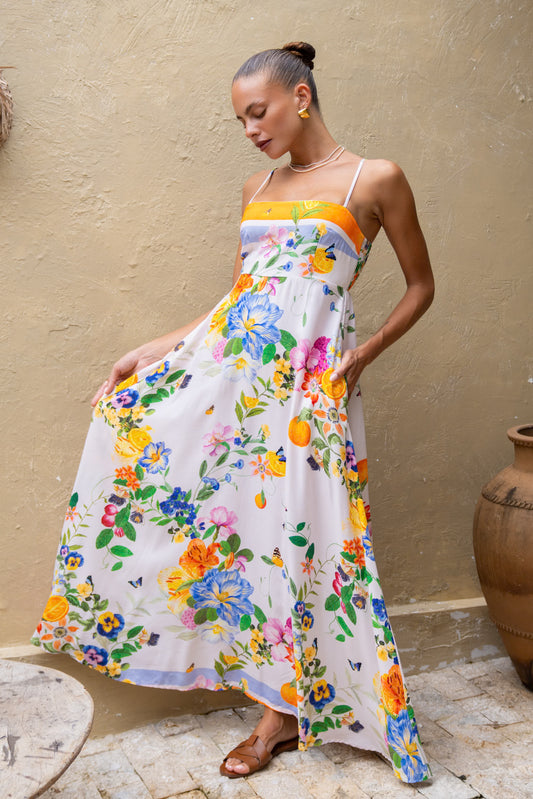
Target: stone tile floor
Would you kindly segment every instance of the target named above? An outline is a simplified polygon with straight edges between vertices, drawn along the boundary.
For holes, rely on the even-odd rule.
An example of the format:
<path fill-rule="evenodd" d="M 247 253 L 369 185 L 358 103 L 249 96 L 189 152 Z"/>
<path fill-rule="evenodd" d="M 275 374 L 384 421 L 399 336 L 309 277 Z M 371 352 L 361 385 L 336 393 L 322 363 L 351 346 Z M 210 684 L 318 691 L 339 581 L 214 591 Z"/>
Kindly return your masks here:
<path fill-rule="evenodd" d="M 522 686 L 508 658 L 460 665 L 407 678 L 422 740 L 434 774 L 432 785 L 409 786 L 399 782 L 388 765 L 375 754 L 333 743 L 304 752 L 286 752 L 274 759 L 264 771 L 245 779 L 230 780 L 219 775 L 218 766 L 226 751 L 249 735 L 261 712 L 260 706 L 214 711 L 206 715 L 175 717 L 113 735 L 89 740 L 72 766 L 44 795 L 43 799 L 279 799 L 406 799 L 417 796 L 429 799 L 530 799 L 533 795 L 533 694 Z"/>

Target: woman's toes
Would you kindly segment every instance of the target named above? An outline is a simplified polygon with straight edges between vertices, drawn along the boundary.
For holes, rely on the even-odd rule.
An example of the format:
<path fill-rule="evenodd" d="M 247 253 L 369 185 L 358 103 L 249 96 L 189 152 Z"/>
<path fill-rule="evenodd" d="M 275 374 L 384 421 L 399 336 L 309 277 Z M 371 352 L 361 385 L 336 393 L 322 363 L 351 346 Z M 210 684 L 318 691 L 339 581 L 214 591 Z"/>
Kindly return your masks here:
<path fill-rule="evenodd" d="M 235 758 L 231 758 L 226 761 L 226 768 L 231 771 L 234 771 L 240 773 L 247 773 L 249 770 L 248 766 L 242 761 Z"/>

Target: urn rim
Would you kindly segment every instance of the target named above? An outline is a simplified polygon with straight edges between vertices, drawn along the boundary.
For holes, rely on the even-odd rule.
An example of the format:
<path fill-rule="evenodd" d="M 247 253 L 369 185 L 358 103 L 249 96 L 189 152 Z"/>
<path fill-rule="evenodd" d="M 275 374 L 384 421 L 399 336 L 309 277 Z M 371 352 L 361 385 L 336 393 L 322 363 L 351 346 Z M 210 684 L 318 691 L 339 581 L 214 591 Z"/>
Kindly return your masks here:
<path fill-rule="evenodd" d="M 507 435 L 511 442 L 520 446 L 533 447 L 533 422 L 529 424 L 523 424 L 512 427 L 507 430 Z"/>

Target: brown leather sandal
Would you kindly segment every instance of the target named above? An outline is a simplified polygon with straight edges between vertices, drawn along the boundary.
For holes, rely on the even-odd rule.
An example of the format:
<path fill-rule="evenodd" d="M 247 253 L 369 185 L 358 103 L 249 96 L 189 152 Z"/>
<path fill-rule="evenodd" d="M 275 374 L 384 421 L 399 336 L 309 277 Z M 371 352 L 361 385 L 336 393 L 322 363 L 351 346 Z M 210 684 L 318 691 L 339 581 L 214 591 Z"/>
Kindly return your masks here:
<path fill-rule="evenodd" d="M 248 739 L 240 743 L 232 750 L 227 755 L 220 766 L 220 773 L 230 779 L 242 777 L 246 777 L 262 769 L 269 763 L 272 758 L 285 751 L 290 751 L 298 748 L 298 736 L 288 740 L 279 742 L 274 746 L 271 752 L 268 751 L 265 745 L 259 736 L 252 734 Z M 248 766 L 249 771 L 245 773 L 236 772 L 227 770 L 224 765 L 227 760 L 233 757 L 239 759 Z"/>

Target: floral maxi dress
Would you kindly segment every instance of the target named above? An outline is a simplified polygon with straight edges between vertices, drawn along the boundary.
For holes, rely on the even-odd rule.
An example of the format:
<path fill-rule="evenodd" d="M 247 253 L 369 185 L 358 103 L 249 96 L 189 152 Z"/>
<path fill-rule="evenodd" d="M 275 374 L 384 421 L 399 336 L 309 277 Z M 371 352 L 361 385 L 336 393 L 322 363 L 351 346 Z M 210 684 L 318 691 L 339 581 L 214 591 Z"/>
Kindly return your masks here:
<path fill-rule="evenodd" d="M 371 250 L 346 206 L 328 202 L 280 202 L 249 203 L 241 223 L 242 271 L 236 285 L 203 321 L 161 361 L 129 378 L 95 408 L 57 554 L 52 592 L 32 641 L 49 652 L 64 652 L 113 679 L 140 685 L 184 690 L 236 688 L 276 710 L 297 715 L 301 748 L 336 741 L 382 753 L 402 780 L 415 783 L 429 776 L 381 591 L 373 553 L 366 491 L 367 473 L 361 398 L 357 388 L 348 402 L 345 379 L 332 382 L 331 375 L 344 349 L 355 347 L 354 311 L 349 291 Z"/>

